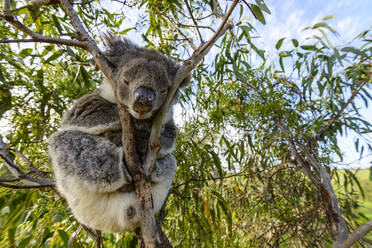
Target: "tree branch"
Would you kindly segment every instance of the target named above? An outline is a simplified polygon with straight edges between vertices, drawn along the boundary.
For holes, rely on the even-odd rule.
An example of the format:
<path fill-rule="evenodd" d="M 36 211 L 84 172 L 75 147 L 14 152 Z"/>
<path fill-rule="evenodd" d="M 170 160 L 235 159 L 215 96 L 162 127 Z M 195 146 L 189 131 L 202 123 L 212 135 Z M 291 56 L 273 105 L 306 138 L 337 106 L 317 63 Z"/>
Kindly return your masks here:
<path fill-rule="evenodd" d="M 234 0 L 227 13 L 219 27 L 216 32 L 209 41 L 202 46 L 199 52 L 201 54 L 200 55 L 204 56 L 207 52 L 208 53 L 212 46 L 220 36 L 222 36 L 228 29 L 232 28 L 233 23 L 229 20 L 229 18 L 239 1 L 238 0 Z"/>
<path fill-rule="evenodd" d="M 199 29 L 208 29 L 214 33 L 217 31 L 210 26 L 198 25 Z M 185 27 L 194 28 L 197 26 L 193 25 L 190 25 L 181 23 L 177 23 L 178 26 Z"/>
<path fill-rule="evenodd" d="M 192 70 L 201 60 L 208 52 L 214 44 L 218 38 L 222 36 L 226 31 L 232 27 L 232 23 L 228 19 L 239 1 L 235 0 L 229 9 L 225 18 L 220 25 L 215 34 L 211 37 L 209 41 L 205 43 L 200 45 L 199 47 L 188 60 L 184 62 L 178 70 L 171 88 L 168 93 L 167 98 L 156 116 L 153 123 L 151 134 L 149 141 L 149 151 L 146 160 L 145 172 L 151 172 L 153 165 L 146 164 L 151 161 L 155 162 L 154 157 L 156 159 L 157 152 L 160 148 L 160 133 L 162 124 L 168 109 L 173 98 L 181 83 L 189 74 Z M 151 154 L 155 152 L 156 154 Z"/>
<path fill-rule="evenodd" d="M 0 182 L 0 186 L 13 189 L 34 189 L 41 188 L 54 187 L 54 185 L 41 185 L 43 184 L 37 185 L 18 185 L 8 184 Z"/>
<path fill-rule="evenodd" d="M 369 221 L 355 230 L 355 231 L 351 233 L 347 239 L 340 247 L 341 248 L 347 248 L 352 247 L 352 245 L 361 239 L 369 232 L 372 230 L 372 220 Z"/>
<path fill-rule="evenodd" d="M 15 152 L 27 163 L 31 170 L 37 174 L 38 176 L 43 177 L 43 175 L 33 164 L 33 163 L 20 152 L 17 150 L 13 148 L 9 149 Z"/>
<path fill-rule="evenodd" d="M 42 178 L 36 178 L 29 176 L 20 169 L 20 168 L 9 156 L 7 145 L 3 142 L 2 137 L 0 134 L 0 156 L 3 160 L 8 169 L 16 178 L 14 179 L 1 179 L 0 181 L 3 182 L 21 182 L 25 184 L 27 184 L 27 186 L 15 185 L 11 184 L 1 183 L 0 186 L 18 189 L 19 188 L 31 188 L 50 187 L 54 187 L 54 181 L 50 179 L 41 177 Z M 29 159 L 25 158 L 22 154 L 21 158 L 28 160 Z M 41 173 L 39 170 L 38 174 Z M 33 169 L 37 170 L 36 168 Z"/>
<path fill-rule="evenodd" d="M 17 20 L 16 17 L 12 16 L 10 12 L 9 6 L 8 6 L 10 1 L 6 0 L 5 2 L 3 14 L 1 17 L 3 19 L 19 30 L 33 38 L 36 42 L 43 42 L 48 43 L 65 45 L 79 47 L 83 48 L 86 46 L 85 42 L 73 40 L 64 39 L 45 36 L 39 34 L 30 29 Z M 26 42 L 32 42 L 27 40 Z M 1 42 L 4 43 L 6 42 Z"/>
<path fill-rule="evenodd" d="M 11 178 L 13 179 L 0 178 L 0 182 L 6 183 L 13 182 L 18 182 L 23 179 L 21 178 Z"/>
<path fill-rule="evenodd" d="M 191 71 L 200 61 L 210 49 L 219 37 L 223 35 L 232 25 L 231 24 L 225 25 L 228 21 L 228 19 L 238 2 L 239 1 L 235 0 L 231 6 L 225 18 L 220 25 L 217 31 L 207 43 L 201 45 L 194 53 L 189 60 L 183 63 L 181 67 L 178 69 L 171 88 L 168 93 L 167 97 L 154 119 L 148 145 L 148 152 L 143 166 L 143 170 L 145 179 L 150 177 L 156 161 L 158 152 L 160 149 L 160 139 L 161 127 L 164 121 L 164 119 L 170 107 L 171 102 L 182 81 L 189 75 Z M 170 246 L 169 241 L 160 239 L 165 236 L 161 234 L 152 212 L 152 202 L 150 182 L 145 182 L 145 180 L 141 180 L 136 186 L 137 192 L 137 197 L 141 192 L 143 193 L 141 197 L 144 201 L 140 201 L 145 219 L 141 223 L 141 230 L 146 247 L 157 247 L 165 241 L 166 247 Z M 149 233 L 153 235 L 145 235 Z"/>
<path fill-rule="evenodd" d="M 372 76 L 372 72 L 370 72 L 368 77 L 364 81 L 360 83 L 358 87 L 352 91 L 352 94 L 348 100 L 343 105 L 341 108 L 331 120 L 315 135 L 314 139 L 318 139 L 323 135 L 325 131 L 327 131 L 330 126 L 337 121 L 345 110 L 358 94 L 363 87 L 370 81 Z"/>
<path fill-rule="evenodd" d="M 18 39 L 12 40 L 2 39 L 1 41 L 0 39 L 0 43 L 20 43 L 35 42 L 42 42 L 36 39 Z"/>
<path fill-rule="evenodd" d="M 312 164 L 314 168 L 318 170 L 322 179 L 321 183 L 313 174 L 309 167 L 306 163 L 304 159 L 298 152 L 294 142 L 288 129 L 281 119 L 276 118 L 275 122 L 282 131 L 286 136 L 289 141 L 290 148 L 292 153 L 295 157 L 297 161 L 301 164 L 306 174 L 320 191 L 321 195 L 322 202 L 325 208 L 328 221 L 332 237 L 334 241 L 332 245 L 335 247 L 339 247 L 347 238 L 349 233 L 345 222 L 343 218 L 340 210 L 338 206 L 339 205 L 338 200 L 333 190 L 331 180 L 329 174 L 317 159 L 313 155 L 306 145 L 300 144 L 301 148 L 305 153 L 308 161 Z"/>

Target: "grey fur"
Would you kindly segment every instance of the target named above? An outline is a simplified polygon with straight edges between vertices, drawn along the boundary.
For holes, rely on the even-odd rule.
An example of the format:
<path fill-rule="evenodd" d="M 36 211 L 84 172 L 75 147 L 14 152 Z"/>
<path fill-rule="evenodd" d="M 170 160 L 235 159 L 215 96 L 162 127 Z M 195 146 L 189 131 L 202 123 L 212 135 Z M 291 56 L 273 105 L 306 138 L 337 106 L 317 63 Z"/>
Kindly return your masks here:
<path fill-rule="evenodd" d="M 135 216 L 140 210 L 137 205 L 133 184 L 125 164 L 125 160 L 122 149 L 122 136 L 116 101 L 111 86 L 106 81 L 100 92 L 87 95 L 75 101 L 72 107 L 64 114 L 60 130 L 51 136 L 49 140 L 49 151 L 55 174 L 58 189 L 66 198 L 74 214 L 81 223 L 96 229 L 113 232 L 130 230 L 138 226 L 139 217 Z M 171 60 L 156 51 L 140 48 L 128 41 L 110 35 L 105 39 L 108 46 L 106 55 L 116 68 L 113 77 L 115 81 L 120 103 L 126 105 L 134 118 L 136 148 L 142 160 L 146 154 L 147 145 L 151 130 L 153 116 L 165 100 L 167 91 L 178 69 L 177 65 Z M 172 182 L 176 168 L 176 160 L 171 154 L 173 150 L 177 134 L 177 130 L 172 117 L 172 110 L 170 110 L 162 127 L 161 138 L 161 149 L 152 176 L 152 184 L 154 204 L 154 210 L 158 211 L 164 200 Z M 135 90 L 140 87 L 150 88 L 155 92 L 156 98 L 151 110 L 147 115 L 138 115 L 133 109 L 133 97 Z M 128 217 L 123 213 L 132 213 Z M 99 216 L 97 221 L 97 212 Z"/>

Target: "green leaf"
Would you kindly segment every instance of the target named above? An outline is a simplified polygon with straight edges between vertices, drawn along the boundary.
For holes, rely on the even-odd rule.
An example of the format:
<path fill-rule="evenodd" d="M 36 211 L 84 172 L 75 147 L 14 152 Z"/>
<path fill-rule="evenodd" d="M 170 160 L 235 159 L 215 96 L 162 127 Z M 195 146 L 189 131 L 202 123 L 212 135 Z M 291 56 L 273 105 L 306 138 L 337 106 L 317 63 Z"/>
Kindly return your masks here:
<path fill-rule="evenodd" d="M 35 80 L 35 84 L 42 90 L 43 93 L 45 88 L 43 84 L 44 80 L 44 72 L 41 68 L 39 71 L 38 69 Z"/>
<path fill-rule="evenodd" d="M 364 200 L 365 196 L 364 191 L 359 181 L 359 180 L 353 172 L 349 170 L 345 170 L 345 171 L 349 176 L 357 185 L 361 194 L 361 195 Z"/>
<path fill-rule="evenodd" d="M 12 98 L 10 90 L 4 85 L 0 85 L 0 117 L 2 117 L 5 112 L 11 109 L 12 105 Z"/>
<path fill-rule="evenodd" d="M 244 33 L 247 38 L 251 37 L 250 36 L 250 32 L 253 28 L 254 27 L 249 27 L 246 25 L 241 25 L 240 28 L 241 28 L 243 33 Z"/>
<path fill-rule="evenodd" d="M 292 38 L 292 42 L 295 47 L 298 47 L 298 43 L 299 45 L 298 40 L 294 39 L 293 39 Z"/>
<path fill-rule="evenodd" d="M 28 246 L 33 237 L 31 236 L 29 236 L 27 237 L 22 240 L 21 241 L 18 245 L 18 248 L 22 248 L 29 247 L 31 246 Z"/>
<path fill-rule="evenodd" d="M 59 50 L 56 52 L 48 58 L 45 62 L 45 63 L 49 63 L 54 60 L 60 57 L 63 53 L 63 51 L 61 50 Z"/>
<path fill-rule="evenodd" d="M 277 50 L 280 48 L 285 38 L 281 38 L 276 44 L 275 46 Z"/>
<path fill-rule="evenodd" d="M 138 239 L 137 237 L 133 235 L 131 239 L 129 241 L 128 248 L 136 248 L 138 243 Z"/>
<path fill-rule="evenodd" d="M 69 238 L 66 232 L 62 230 L 58 230 L 59 235 L 63 241 L 64 245 L 64 247 L 68 247 L 68 244 Z"/>
<path fill-rule="evenodd" d="M 224 175 L 223 170 L 222 168 L 220 159 L 218 155 L 211 149 L 209 149 L 209 152 L 212 156 L 214 163 L 215 166 L 217 170 L 220 177 L 221 179 Z"/>
<path fill-rule="evenodd" d="M 29 48 L 24 48 L 26 49 L 22 49 L 19 54 L 20 56 L 24 58 L 28 56 L 32 53 L 33 49 Z"/>
<path fill-rule="evenodd" d="M 305 45 L 301 46 L 302 49 L 307 50 L 313 51 L 317 50 L 316 46 L 312 45 Z"/>
<path fill-rule="evenodd" d="M 327 61 L 328 74 L 330 78 L 331 77 L 332 77 L 333 68 L 334 64 L 335 57 L 331 56 L 330 56 Z"/>
<path fill-rule="evenodd" d="M 10 247 L 14 246 L 15 240 L 16 226 L 13 227 L 8 229 L 8 241 L 10 246 L 8 247 Z"/>
<path fill-rule="evenodd" d="M 251 4 L 251 7 L 254 17 L 258 20 L 263 24 L 266 24 L 266 22 L 263 14 L 261 10 L 257 5 L 253 4 Z"/>
<path fill-rule="evenodd" d="M 335 19 L 335 17 L 330 15 L 325 17 L 321 20 L 324 20 Z"/>
<path fill-rule="evenodd" d="M 261 10 L 269 14 L 271 14 L 271 12 L 268 8 L 264 1 L 265 0 L 256 0 L 257 5 L 259 6 Z"/>
<path fill-rule="evenodd" d="M 84 82 L 84 87 L 89 88 L 90 86 L 91 81 L 89 80 L 91 79 L 89 74 L 84 67 L 81 67 L 80 70 L 81 74 L 80 74 Z"/>
<path fill-rule="evenodd" d="M 368 55 L 357 49 L 353 47 L 345 47 L 341 49 L 341 51 L 346 52 L 355 53 L 353 54 L 359 55 L 363 57 L 368 57 Z"/>
<path fill-rule="evenodd" d="M 258 55 L 264 60 L 265 60 L 264 53 L 265 55 L 265 50 L 258 49 L 249 39 L 248 42 L 253 50 L 258 54 L 256 55 Z"/>
<path fill-rule="evenodd" d="M 53 236 L 53 231 L 52 233 L 48 227 L 45 227 L 44 231 L 42 235 L 42 239 L 41 240 L 40 245 L 44 244 L 47 240 Z"/>
<path fill-rule="evenodd" d="M 283 57 L 280 57 L 279 61 L 282 71 L 285 72 L 284 66 L 283 63 Z"/>
<path fill-rule="evenodd" d="M 4 82 L 6 81 L 3 73 L 2 70 L 1 72 L 2 68 L 0 66 L 0 82 L 6 83 Z"/>
<path fill-rule="evenodd" d="M 55 26 L 60 34 L 62 33 L 62 28 L 58 19 L 55 15 L 52 15 L 52 18 L 54 26 Z"/>
<path fill-rule="evenodd" d="M 137 29 L 134 27 L 129 28 L 125 29 L 118 33 L 121 35 L 124 35 L 128 33 L 129 31 Z"/>
<path fill-rule="evenodd" d="M 318 23 L 312 26 L 312 29 L 325 28 L 332 32 L 333 34 L 338 35 L 338 33 L 331 27 L 326 23 L 322 22 Z"/>
<path fill-rule="evenodd" d="M 289 57 L 290 55 L 286 52 L 280 52 L 279 55 L 281 58 L 285 57 Z"/>

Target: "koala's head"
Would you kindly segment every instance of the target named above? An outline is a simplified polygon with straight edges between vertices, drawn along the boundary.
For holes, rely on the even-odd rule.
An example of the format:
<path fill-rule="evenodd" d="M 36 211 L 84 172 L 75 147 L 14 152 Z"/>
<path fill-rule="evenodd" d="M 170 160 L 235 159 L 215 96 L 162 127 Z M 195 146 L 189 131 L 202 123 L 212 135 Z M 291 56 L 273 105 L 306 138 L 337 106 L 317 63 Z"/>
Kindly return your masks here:
<path fill-rule="evenodd" d="M 107 47 L 106 56 L 115 68 L 113 75 L 113 80 L 115 81 L 117 98 L 119 102 L 127 106 L 130 113 L 135 119 L 145 119 L 151 117 L 160 107 L 166 98 L 179 66 L 169 58 L 154 50 L 145 49 L 139 47 L 127 40 L 118 38 L 110 34 L 105 37 Z M 190 81 L 189 77 L 182 82 L 181 87 L 184 87 Z"/>

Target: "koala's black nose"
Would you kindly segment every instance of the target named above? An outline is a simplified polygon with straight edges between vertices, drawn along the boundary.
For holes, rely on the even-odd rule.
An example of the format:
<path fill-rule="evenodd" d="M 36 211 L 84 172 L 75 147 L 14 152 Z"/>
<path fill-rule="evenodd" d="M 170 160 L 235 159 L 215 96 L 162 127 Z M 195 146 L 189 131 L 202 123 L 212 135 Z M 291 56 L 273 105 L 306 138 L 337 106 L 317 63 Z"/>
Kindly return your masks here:
<path fill-rule="evenodd" d="M 151 89 L 143 87 L 141 87 L 137 89 L 134 94 L 135 99 L 133 105 L 133 110 L 137 112 L 137 113 L 144 114 L 152 110 L 153 104 L 154 101 L 156 96 L 154 91 Z"/>

